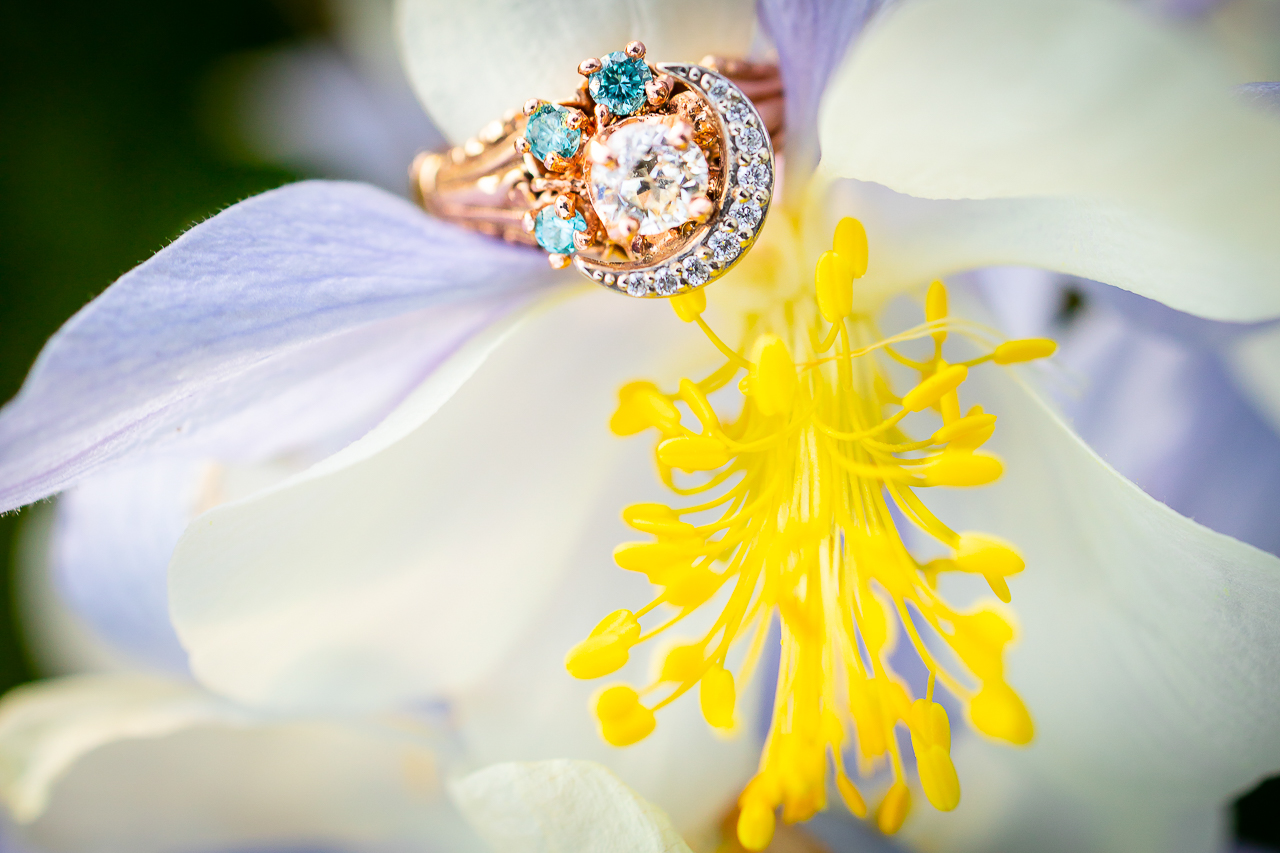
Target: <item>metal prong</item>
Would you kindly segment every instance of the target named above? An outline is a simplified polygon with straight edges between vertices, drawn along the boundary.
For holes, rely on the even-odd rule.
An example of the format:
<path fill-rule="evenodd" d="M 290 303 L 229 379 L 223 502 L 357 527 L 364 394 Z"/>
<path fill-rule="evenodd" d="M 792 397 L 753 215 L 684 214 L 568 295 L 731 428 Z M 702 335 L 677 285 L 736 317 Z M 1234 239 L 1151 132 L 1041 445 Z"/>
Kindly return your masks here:
<path fill-rule="evenodd" d="M 714 211 L 714 205 L 707 197 L 703 196 L 690 200 L 688 208 L 690 213 L 696 220 L 703 221 Z"/>
<path fill-rule="evenodd" d="M 555 197 L 553 204 L 556 213 L 559 218 L 567 220 L 571 219 L 574 215 L 576 211 L 575 201 L 573 196 L 564 194 L 560 194 Z"/>
<path fill-rule="evenodd" d="M 599 59 L 594 57 L 583 60 L 578 67 L 578 73 L 583 76 L 587 76 L 598 71 L 602 68 L 602 64 Z"/>
<path fill-rule="evenodd" d="M 634 59 L 643 59 L 646 54 L 646 47 L 641 41 L 632 41 L 625 46 L 624 52 L 627 57 Z"/>
<path fill-rule="evenodd" d="M 570 264 L 571 260 L 570 256 L 562 253 L 550 253 L 548 256 L 548 261 L 551 268 L 558 270 L 566 268 Z"/>
<path fill-rule="evenodd" d="M 542 164 L 550 171 L 555 172 L 561 172 L 567 170 L 570 165 L 570 161 L 557 153 L 553 152 L 547 155 Z"/>
<path fill-rule="evenodd" d="M 580 130 L 586 127 L 590 121 L 586 113 L 581 110 L 574 108 L 569 108 L 564 122 L 567 127 Z"/>
<path fill-rule="evenodd" d="M 526 211 L 523 216 L 521 222 L 523 229 L 526 233 L 533 233 L 535 229 L 535 219 L 533 211 Z"/>
<path fill-rule="evenodd" d="M 648 103 L 652 106 L 662 106 L 669 99 L 671 91 L 671 84 L 666 76 L 653 80 L 646 84 L 646 98 Z"/>
<path fill-rule="evenodd" d="M 608 108 L 602 104 L 596 104 L 594 110 L 598 128 L 602 128 L 609 124 L 612 119 L 612 115 Z"/>
<path fill-rule="evenodd" d="M 523 111 L 526 116 L 530 116 L 534 112 L 545 102 L 537 98 L 530 98 L 523 106 Z"/>
<path fill-rule="evenodd" d="M 531 147 L 527 139 L 523 136 L 519 136 L 514 141 L 515 150 L 520 154 L 524 154 L 530 151 Z"/>

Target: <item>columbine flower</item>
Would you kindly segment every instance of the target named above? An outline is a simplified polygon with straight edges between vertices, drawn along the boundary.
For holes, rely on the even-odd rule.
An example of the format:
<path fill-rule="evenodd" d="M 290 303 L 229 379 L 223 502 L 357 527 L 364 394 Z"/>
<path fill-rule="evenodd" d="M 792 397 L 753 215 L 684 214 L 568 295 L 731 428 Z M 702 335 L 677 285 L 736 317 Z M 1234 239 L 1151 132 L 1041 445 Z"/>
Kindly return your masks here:
<path fill-rule="evenodd" d="M 173 556 L 167 589 L 175 625 L 199 681 L 247 705 L 297 711 L 376 712 L 443 701 L 473 760 L 544 757 L 547 749 L 635 760 L 563 734 L 582 732 L 590 687 L 558 673 L 561 652 L 588 634 L 600 615 L 645 597 L 645 586 L 609 574 L 618 506 L 665 501 L 634 449 L 605 435 L 618 387 L 645 376 L 667 394 L 708 355 L 663 305 L 639 304 L 578 286 L 541 296 L 536 257 L 446 228 L 381 193 L 348 185 L 302 184 L 250 200 L 199 226 L 118 283 L 57 335 L 4 419 L 6 505 L 16 506 L 77 483 L 84 519 L 125 503 L 96 471 L 113 462 L 118 484 L 145 461 L 168 473 L 175 457 L 194 470 L 154 493 L 208 495 Z M 1277 314 L 1275 122 L 1235 102 L 1210 50 L 1109 4 L 922 0 L 890 9 L 835 72 L 863 9 L 843 4 L 762 4 L 789 90 L 787 198 L 743 275 L 714 289 L 711 323 L 730 332 L 729 364 L 749 363 L 747 422 L 728 430 L 709 414 L 701 428 L 745 444 L 755 412 L 848 435 L 862 429 L 831 399 L 855 400 L 871 429 L 883 415 L 873 375 L 841 381 L 872 307 L 943 274 L 990 264 L 1032 264 L 1109 282 L 1209 317 L 1251 319 Z M 939 820 L 922 808 L 903 830 L 936 847 L 1006 849 L 1053 832 L 1079 849 L 1208 848 L 1221 800 L 1278 765 L 1271 686 L 1256 679 L 1276 647 L 1277 560 L 1168 511 L 1102 464 L 1012 372 L 986 364 L 966 377 L 964 395 L 1000 417 L 989 447 L 1004 461 L 1002 479 L 981 489 L 931 494 L 907 515 L 1015 543 L 1027 565 L 1010 585 L 1021 634 L 1000 674 L 1035 716 L 1036 741 L 1025 750 L 994 749 L 949 718 L 960 806 Z M 562 60 L 642 37 L 655 57 L 744 52 L 751 19 L 735 4 L 699 4 L 697 24 L 657 16 L 570 15 L 522 5 L 444 28 L 442 5 L 422 1 L 402 9 L 409 64 L 435 119 L 457 139 L 534 92 L 556 92 Z M 733 796 L 750 772 L 710 765 L 676 723 L 689 701 L 673 703 L 639 750 L 654 759 L 639 790 L 671 810 Z M 844 214 L 866 223 L 870 262 L 844 310 L 847 273 L 832 277 L 835 313 L 815 308 L 814 269 Z M 378 427 L 315 466 L 235 499 L 244 464 L 299 453 L 315 459 L 393 408 Z M 919 755 L 946 752 L 933 690 L 917 711 L 906 708 Z M 932 587 L 891 537 L 883 548 L 922 601 Z M 817 565 L 836 566 L 847 544 L 828 530 L 806 531 L 800 545 L 828 549 Z M 925 335 L 974 329 L 934 301 Z M 758 483 L 794 489 L 784 466 L 754 463 Z M 864 640 L 880 599 L 852 590 Z M 82 594 L 118 582 L 72 562 Z M 767 329 L 807 371 L 787 392 L 786 362 Z M 833 361 L 806 333 L 837 328 Z M 919 354 L 925 386 L 948 368 Z M 935 527 L 959 567 L 964 542 Z M 814 789 L 782 818 L 803 816 L 821 794 Z M 220 462 L 211 490 L 197 488 L 209 458 Z M 707 457 L 674 456 L 674 467 L 700 467 Z M 762 324 L 735 339 L 744 315 Z M 984 570 L 999 593 L 1007 572 Z M 842 458 L 858 467 L 870 443 Z M 121 611 L 95 608 L 100 626 Z"/>

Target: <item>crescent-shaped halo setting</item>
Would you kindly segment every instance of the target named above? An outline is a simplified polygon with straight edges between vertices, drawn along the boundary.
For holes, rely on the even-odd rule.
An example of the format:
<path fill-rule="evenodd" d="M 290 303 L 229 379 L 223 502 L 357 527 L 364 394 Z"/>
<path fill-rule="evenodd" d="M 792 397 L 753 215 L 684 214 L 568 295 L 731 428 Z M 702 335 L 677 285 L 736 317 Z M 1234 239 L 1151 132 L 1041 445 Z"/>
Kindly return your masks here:
<path fill-rule="evenodd" d="M 633 297 L 668 297 L 704 286 L 726 274 L 748 251 L 760 233 L 769 209 L 775 178 L 774 151 L 764 122 L 751 100 L 726 76 L 701 65 L 681 63 L 660 63 L 656 70 L 679 82 L 698 97 L 718 125 L 718 176 L 707 193 L 707 163 L 698 149 L 681 157 L 668 156 L 666 163 L 655 166 L 652 153 L 644 162 L 651 168 L 667 168 L 666 210 L 684 211 L 682 190 L 696 194 L 700 188 L 711 203 L 710 214 L 674 224 L 673 237 L 660 244 L 660 249 L 641 259 L 605 260 L 579 252 L 573 256 L 573 264 L 580 272 L 603 286 Z M 617 212 L 616 190 L 594 185 L 590 200 L 602 220 Z"/>

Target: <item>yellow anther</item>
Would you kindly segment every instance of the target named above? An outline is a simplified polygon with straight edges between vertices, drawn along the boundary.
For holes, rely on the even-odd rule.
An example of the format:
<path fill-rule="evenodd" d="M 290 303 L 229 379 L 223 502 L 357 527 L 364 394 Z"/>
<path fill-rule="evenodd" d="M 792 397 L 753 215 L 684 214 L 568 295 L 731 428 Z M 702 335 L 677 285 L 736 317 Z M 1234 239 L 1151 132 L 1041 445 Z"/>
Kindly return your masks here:
<path fill-rule="evenodd" d="M 927 485 L 965 487 L 985 485 L 998 479 L 1003 472 L 1003 465 L 997 457 L 988 454 L 967 452 L 943 452 L 937 459 L 925 466 L 923 472 Z"/>
<path fill-rule="evenodd" d="M 704 290 L 698 289 L 671 297 L 670 302 L 678 317 L 685 322 L 694 322 L 706 309 L 706 296 Z"/>
<path fill-rule="evenodd" d="M 676 645 L 668 651 L 661 666 L 659 680 L 663 681 L 684 683 L 693 681 L 699 678 L 705 664 L 703 647 L 696 643 Z"/>
<path fill-rule="evenodd" d="M 610 421 L 610 428 L 617 435 L 632 435 L 651 427 L 656 427 L 665 434 L 678 430 L 680 422 L 680 413 L 673 403 L 651 382 L 638 381 L 626 384 L 619 390 L 619 404 Z"/>
<path fill-rule="evenodd" d="M 761 851 L 768 847 L 773 837 L 776 826 L 776 817 L 773 809 L 760 802 L 752 800 L 742 806 L 738 818 L 736 830 L 738 840 L 742 847 L 749 851 Z"/>
<path fill-rule="evenodd" d="M 702 566 L 695 566 L 690 568 L 671 573 L 661 581 L 665 586 L 663 597 L 668 603 L 681 608 L 691 608 L 702 604 L 714 594 L 723 580 L 722 576 Z"/>
<path fill-rule="evenodd" d="M 701 436 L 680 436 L 662 441 L 657 448 L 657 458 L 661 464 L 691 472 L 718 468 L 728 463 L 731 457 L 727 448 L 717 439 Z"/>
<path fill-rule="evenodd" d="M 925 302 L 925 311 L 926 321 L 931 323 L 948 317 L 948 298 L 947 289 L 941 280 L 935 280 L 930 285 L 927 292 Z"/>
<path fill-rule="evenodd" d="M 756 339 L 751 359 L 750 384 L 753 399 L 762 414 L 769 416 L 790 413 L 798 384 L 795 365 L 785 343 L 777 335 L 765 334 Z"/>
<path fill-rule="evenodd" d="M 835 323 L 852 312 L 852 288 L 853 276 L 850 263 L 833 251 L 827 251 L 820 257 L 815 270 L 815 289 L 819 312 L 828 323 Z"/>
<path fill-rule="evenodd" d="M 861 793 L 847 776 L 842 772 L 836 775 L 836 782 L 838 791 L 847 809 L 855 816 L 859 818 L 864 818 L 867 812 L 866 803 Z"/>
<path fill-rule="evenodd" d="M 637 742 L 652 732 L 657 723 L 653 711 L 640 703 L 638 693 L 628 685 L 616 685 L 603 690 L 596 701 L 595 710 L 605 740 L 615 746 L 626 746 Z"/>
<path fill-rule="evenodd" d="M 941 811 L 952 811 L 960 802 L 960 785 L 954 765 L 947 751 L 937 745 L 914 747 L 917 761 L 917 771 L 925 796 L 934 807 Z"/>
<path fill-rule="evenodd" d="M 1003 665 L 1002 658 L 1004 646 L 1013 639 L 1013 629 L 1001 615 L 988 608 L 983 608 L 973 613 L 955 615 L 952 619 L 954 633 L 946 640 L 974 675 L 982 681 L 999 680 L 1003 677 Z"/>
<path fill-rule="evenodd" d="M 601 677 L 616 671 L 628 662 L 630 649 L 640 637 L 640 627 L 633 613 L 628 610 L 618 610 L 603 619 L 585 640 L 573 647 L 566 655 L 565 665 L 570 674 L 579 679 L 591 679 Z"/>
<path fill-rule="evenodd" d="M 692 524 L 682 521 L 677 513 L 667 505 L 652 503 L 642 503 L 629 506 L 622 511 L 623 521 L 633 528 L 642 532 L 663 536 L 689 538 L 697 536 L 697 530 Z"/>
<path fill-rule="evenodd" d="M 679 396 L 686 404 L 707 430 L 718 429 L 720 425 L 718 417 L 703 391 L 696 384 L 686 378 L 682 378 L 679 387 Z"/>
<path fill-rule="evenodd" d="M 957 364 L 943 368 L 922 381 L 902 398 L 903 407 L 912 412 L 919 412 L 937 403 L 943 395 L 955 389 L 964 382 L 968 374 L 968 367 Z"/>
<path fill-rule="evenodd" d="M 896 833 L 902 826 L 909 812 L 911 803 L 910 792 L 907 786 L 901 781 L 896 781 L 886 793 L 877 810 L 876 817 L 876 823 L 881 832 L 887 835 Z"/>
<path fill-rule="evenodd" d="M 909 723 L 913 738 L 919 739 L 922 743 L 940 746 L 946 750 L 950 750 L 950 729 L 947 714 L 942 705 L 922 698 L 912 702 Z"/>
<path fill-rule="evenodd" d="M 951 443 L 955 448 L 975 449 L 986 441 L 994 431 L 997 419 L 995 415 L 982 413 L 971 413 L 942 427 L 933 434 L 932 439 L 935 443 L 942 444 Z"/>
<path fill-rule="evenodd" d="M 998 576 L 1003 577 L 1021 572 L 1025 567 L 1025 562 L 1007 541 L 989 534 L 974 532 L 962 532 L 956 550 L 955 563 L 958 570 L 989 576 Z"/>
<path fill-rule="evenodd" d="M 1017 745 L 1028 744 L 1034 736 L 1034 723 L 1025 705 L 1017 694 L 1004 681 L 988 681 L 970 702 L 968 710 L 970 718 L 975 728 L 992 737 Z"/>
<path fill-rule="evenodd" d="M 664 542 L 627 542 L 616 546 L 613 553 L 614 559 L 621 568 L 644 573 L 654 579 L 670 569 L 689 566 L 696 555 L 690 553 L 688 548 L 682 545 Z"/>
<path fill-rule="evenodd" d="M 844 217 L 838 223 L 833 236 L 833 249 L 848 264 L 852 278 L 861 278 L 867 272 L 869 255 L 868 242 L 864 226 L 860 221 L 852 217 Z"/>
<path fill-rule="evenodd" d="M 948 297 L 946 288 L 942 281 L 936 279 L 930 285 L 926 295 L 925 304 L 925 311 L 926 321 L 931 323 L 945 319 L 948 315 Z M 932 333 L 934 341 L 940 344 L 946 340 L 947 332 L 944 327 Z"/>
<path fill-rule="evenodd" d="M 733 727 L 736 697 L 734 680 L 732 674 L 722 666 L 714 665 L 703 676 L 700 683 L 700 699 L 701 709 L 705 720 L 714 727 L 728 729 Z"/>
<path fill-rule="evenodd" d="M 1050 356 L 1056 351 L 1057 345 L 1053 340 L 1042 338 L 1025 339 L 1008 341 L 996 347 L 992 355 L 992 359 L 995 363 L 1004 365 L 1029 361 Z"/>

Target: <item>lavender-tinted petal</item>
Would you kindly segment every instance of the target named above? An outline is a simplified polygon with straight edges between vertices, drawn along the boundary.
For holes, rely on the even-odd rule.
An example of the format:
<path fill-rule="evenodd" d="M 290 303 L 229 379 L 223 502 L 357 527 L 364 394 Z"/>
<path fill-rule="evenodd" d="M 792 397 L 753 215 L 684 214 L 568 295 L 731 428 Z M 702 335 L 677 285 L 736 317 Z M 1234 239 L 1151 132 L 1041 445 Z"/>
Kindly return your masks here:
<path fill-rule="evenodd" d="M 758 0 L 757 7 L 759 19 L 777 47 L 780 67 L 786 95 L 786 155 L 790 173 L 788 186 L 802 187 L 803 179 L 816 165 L 820 155 L 817 134 L 817 116 L 822 95 L 828 81 L 843 57 L 849 45 L 868 19 L 882 4 L 882 0 Z"/>
<path fill-rule="evenodd" d="M 1235 91 L 1249 103 L 1278 115 L 1280 115 L 1280 82 L 1256 82 L 1238 86 Z"/>
<path fill-rule="evenodd" d="M 66 601 L 104 638 L 132 657 L 160 668 L 186 671 L 186 657 L 169 620 L 165 572 L 172 550 L 199 502 L 204 463 L 188 460 L 155 460 L 94 476 L 66 492 L 59 500 L 51 552 L 57 586 Z"/>
<path fill-rule="evenodd" d="M 356 184 L 305 181 L 251 198 L 202 223 L 121 279 L 69 321 L 47 344 L 19 395 L 0 412 L 0 508 L 9 509 L 61 490 L 96 468 L 137 451 L 188 437 L 308 378 L 291 370 L 274 370 L 278 360 L 306 346 L 374 322 L 416 311 L 474 300 L 515 299 L 531 291 L 545 268 L 536 254 L 432 220 L 409 203 L 374 188 Z M 247 375 L 275 377 L 259 383 L 251 399 L 236 393 L 236 384 Z"/>
<path fill-rule="evenodd" d="M 364 433 L 463 342 L 508 308 L 492 299 L 427 309 L 367 325 L 275 360 L 270 371 L 252 371 L 240 378 L 233 389 L 238 399 L 265 398 L 182 444 L 182 456 L 144 459 L 90 475 L 60 498 L 52 551 L 53 567 L 62 597 L 102 639 L 134 658 L 165 669 L 186 669 L 186 658 L 169 619 L 167 573 L 170 556 L 188 522 L 200 511 L 268 486 Z M 284 392 L 272 391 L 296 379 Z"/>
<path fill-rule="evenodd" d="M 1061 341 L 1057 362 L 1084 380 L 1081 387 L 1060 387 L 1057 400 L 1081 437 L 1117 470 L 1166 505 L 1212 529 L 1280 555 L 1280 528 L 1276 527 L 1274 506 L 1280 505 L 1280 438 L 1235 380 L 1225 357 L 1235 342 L 1265 324 L 1214 321 L 1179 312 L 1153 300 L 1099 283 L 1071 279 L 1037 270 L 993 269 L 973 275 L 1007 332 L 1021 336 L 1049 335 Z M 1063 304 L 1068 288 L 1084 295 L 1083 310 L 1065 324 L 1052 306 Z"/>

